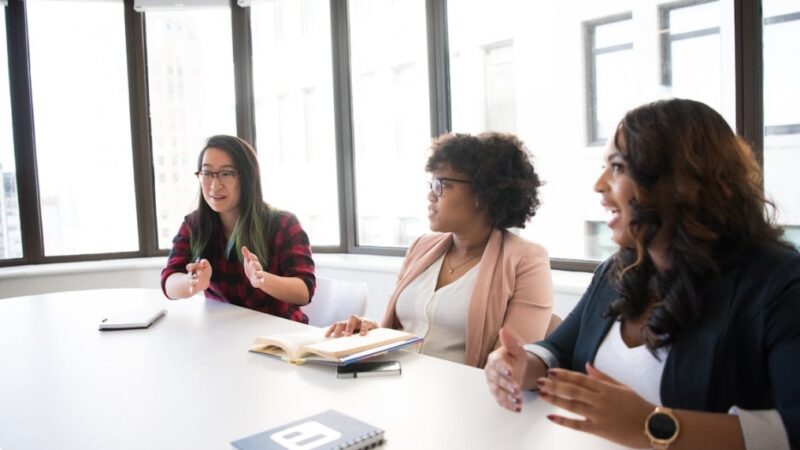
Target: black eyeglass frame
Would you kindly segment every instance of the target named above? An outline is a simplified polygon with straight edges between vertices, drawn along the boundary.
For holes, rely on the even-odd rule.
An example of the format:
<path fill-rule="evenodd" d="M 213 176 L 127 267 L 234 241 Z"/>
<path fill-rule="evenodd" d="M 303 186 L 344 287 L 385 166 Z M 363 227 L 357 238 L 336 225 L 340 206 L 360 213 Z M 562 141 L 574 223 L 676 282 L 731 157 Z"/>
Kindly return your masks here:
<path fill-rule="evenodd" d="M 232 177 L 232 180 L 238 178 L 239 172 L 235 170 L 226 169 L 226 170 L 215 171 L 201 170 L 194 173 L 194 174 L 202 184 L 204 182 L 210 183 L 215 179 L 222 184 L 227 183 L 219 176 L 223 173 L 230 173 Z M 211 177 L 209 181 L 204 181 L 204 178 L 209 176 Z"/>
<path fill-rule="evenodd" d="M 427 182 L 429 188 L 437 197 L 441 197 L 443 194 L 443 188 L 444 186 L 442 182 L 451 182 L 471 184 L 470 180 L 457 179 L 444 177 L 434 177 L 432 180 Z"/>

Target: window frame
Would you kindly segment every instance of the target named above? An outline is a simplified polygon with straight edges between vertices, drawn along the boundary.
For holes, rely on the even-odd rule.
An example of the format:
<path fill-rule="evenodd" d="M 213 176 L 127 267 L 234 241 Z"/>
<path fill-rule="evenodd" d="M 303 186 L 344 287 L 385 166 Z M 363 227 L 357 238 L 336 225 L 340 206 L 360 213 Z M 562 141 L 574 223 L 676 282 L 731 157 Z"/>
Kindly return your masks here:
<path fill-rule="evenodd" d="M 784 124 L 765 126 L 764 134 L 765 136 L 800 134 L 800 123 L 791 123 L 789 124 Z M 797 21 L 800 23 L 800 11 L 791 13 L 781 14 L 764 18 L 763 23 L 764 29 L 770 25 L 788 22 Z"/>
<path fill-rule="evenodd" d="M 660 81 L 663 86 L 672 86 L 672 43 L 679 41 L 702 37 L 720 33 L 720 27 L 718 26 L 678 33 L 671 33 L 667 31 L 660 32 L 659 44 L 661 55 L 661 77 Z M 658 6 L 659 30 L 670 30 L 670 13 L 676 10 L 721 1 L 719 0 L 686 0 L 677 2 L 663 4 Z"/>
<path fill-rule="evenodd" d="M 597 27 L 633 19 L 633 13 L 629 11 L 583 22 L 585 58 L 586 108 L 586 136 L 587 146 L 594 147 L 605 145 L 605 139 L 599 136 L 597 109 L 598 105 L 596 80 L 597 70 L 597 56 L 610 53 L 633 50 L 633 41 L 607 47 L 597 48 L 595 36 Z"/>
<path fill-rule="evenodd" d="M 20 265 L 140 257 L 165 256 L 169 251 L 158 249 L 156 216 L 146 68 L 145 27 L 146 15 L 133 10 L 133 0 L 124 0 L 125 25 L 131 122 L 139 243 L 139 250 L 131 252 L 78 255 L 44 256 L 32 105 L 25 2 L 21 0 L 9 0 L 6 11 L 9 75 L 20 219 L 22 234 L 23 258 L 0 260 L 0 267 Z M 340 239 L 339 245 L 312 248 L 316 253 L 348 253 L 401 256 L 406 252 L 404 248 L 359 246 L 356 242 L 356 203 L 354 183 L 353 135 L 349 56 L 349 32 L 346 0 L 330 0 L 333 61 L 334 110 L 339 207 Z M 759 162 L 763 162 L 763 128 L 762 41 L 762 26 L 768 26 L 762 20 L 760 3 L 743 0 L 732 0 L 734 9 L 736 97 L 736 131 L 752 144 Z M 427 0 L 426 6 L 431 137 L 451 130 L 450 90 L 446 0 Z M 237 133 L 246 140 L 255 141 L 255 129 L 249 9 L 230 0 L 234 53 L 234 68 Z M 582 271 L 592 271 L 599 265 L 596 261 L 553 258 L 552 269 Z M 587 142 L 597 146 L 593 102 L 596 98 L 587 80 Z M 593 45 L 586 45 L 586 68 L 591 70 L 595 56 Z M 585 22 L 589 25 L 602 25 L 607 18 Z"/>

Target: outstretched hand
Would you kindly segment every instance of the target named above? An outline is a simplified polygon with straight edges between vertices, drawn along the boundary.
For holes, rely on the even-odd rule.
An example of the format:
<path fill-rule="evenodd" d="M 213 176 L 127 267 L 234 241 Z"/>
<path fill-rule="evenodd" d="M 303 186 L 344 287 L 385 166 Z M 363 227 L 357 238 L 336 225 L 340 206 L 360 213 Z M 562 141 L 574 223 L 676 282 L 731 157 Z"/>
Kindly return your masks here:
<path fill-rule="evenodd" d="M 640 448 L 649 447 L 649 441 L 643 432 L 643 427 L 647 416 L 655 407 L 630 389 L 587 363 L 586 366 L 587 374 L 561 369 L 549 369 L 548 376 L 537 379 L 540 397 L 549 403 L 584 417 L 584 420 L 568 418 L 553 414 L 546 416 L 553 422 L 573 429 L 590 433 L 626 446 Z"/>
<path fill-rule="evenodd" d="M 190 295 L 203 291 L 209 287 L 212 273 L 212 267 L 207 259 L 201 259 L 199 261 L 187 264 L 186 268 L 188 276 L 189 286 L 189 291 Z"/>
<path fill-rule="evenodd" d="M 244 270 L 247 278 L 253 287 L 260 289 L 263 283 L 265 274 L 263 268 L 256 255 L 249 251 L 245 245 L 241 248 L 243 259 Z"/>
<path fill-rule="evenodd" d="M 527 364 L 527 357 L 519 338 L 511 329 L 500 328 L 499 336 L 502 346 L 495 350 L 489 355 L 484 369 L 487 383 L 490 391 L 500 405 L 507 409 L 517 412 L 521 411 L 522 387 Z"/>

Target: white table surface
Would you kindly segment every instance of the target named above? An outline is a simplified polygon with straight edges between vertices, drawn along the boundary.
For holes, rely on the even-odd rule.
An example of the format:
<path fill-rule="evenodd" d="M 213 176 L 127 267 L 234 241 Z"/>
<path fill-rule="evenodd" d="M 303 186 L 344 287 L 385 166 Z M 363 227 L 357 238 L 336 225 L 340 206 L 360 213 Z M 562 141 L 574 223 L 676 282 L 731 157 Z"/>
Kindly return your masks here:
<path fill-rule="evenodd" d="M 485 385 L 483 371 L 406 351 L 386 355 L 402 362 L 402 375 L 361 379 L 336 379 L 335 367 L 311 364 L 298 366 L 246 351 L 256 335 L 300 331 L 307 326 L 243 308 L 197 297 L 178 301 L 167 301 L 159 290 L 117 289 L 57 293 L 0 300 L 0 450 L 87 449 L 229 449 L 231 441 L 332 408 L 386 429 L 386 449 L 611 449 L 619 447 L 598 438 L 554 425 L 544 417 L 555 409 L 531 393 L 525 394 L 522 413 L 513 413 L 498 407 Z M 148 330 L 97 331 L 99 320 L 115 311 L 167 307 L 168 315 Z"/>

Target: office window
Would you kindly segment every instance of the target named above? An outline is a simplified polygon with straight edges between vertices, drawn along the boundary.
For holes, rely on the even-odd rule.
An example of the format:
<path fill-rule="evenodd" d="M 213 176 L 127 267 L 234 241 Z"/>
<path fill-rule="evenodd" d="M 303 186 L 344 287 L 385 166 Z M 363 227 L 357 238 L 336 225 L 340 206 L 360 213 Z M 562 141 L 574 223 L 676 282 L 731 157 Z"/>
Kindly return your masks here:
<path fill-rule="evenodd" d="M 672 97 L 678 92 L 661 84 L 662 56 L 659 44 L 662 35 L 712 27 L 718 28 L 714 75 L 717 79 L 717 88 L 729 101 L 721 106 L 715 105 L 732 124 L 735 111 L 734 70 L 733 4 L 731 0 L 715 2 L 714 17 L 704 9 L 713 6 L 708 3 L 671 3 L 670 18 L 673 29 L 661 30 L 658 16 L 666 5 L 662 3 L 637 1 L 601 2 L 587 0 L 558 3 L 501 0 L 496 2 L 462 1 L 448 3 L 452 123 L 454 131 L 476 133 L 488 130 L 515 131 L 531 151 L 535 168 L 546 184 L 540 191 L 541 208 L 520 234 L 543 244 L 554 259 L 603 260 L 614 247 L 609 242 L 606 224 L 609 216 L 600 205 L 600 197 L 592 188 L 600 172 L 604 144 L 627 110 L 656 99 Z M 691 79 L 684 77 L 686 67 L 697 55 L 675 44 L 672 53 L 673 83 L 683 87 L 679 95 L 691 97 Z M 684 26 L 684 17 L 696 8 L 703 14 L 701 25 Z M 712 63 L 702 60 L 694 63 L 707 66 Z M 684 43 L 705 41 L 690 39 Z"/>
<path fill-rule="evenodd" d="M 428 100 L 428 93 L 420 88 L 419 70 L 412 61 L 392 68 L 392 103 L 395 107 L 392 113 L 394 144 L 394 157 L 401 159 L 407 159 L 414 160 L 414 156 L 419 154 L 421 142 L 420 135 L 421 130 L 429 129 L 428 116 L 424 114 L 408 114 L 415 108 L 425 104 Z"/>
<path fill-rule="evenodd" d="M 503 0 L 490 4 L 475 2 L 449 2 L 448 7 L 448 25 L 449 29 L 452 125 L 454 131 L 469 132 L 478 132 L 486 130 L 514 132 L 518 129 L 517 94 L 526 87 L 517 85 L 517 57 L 514 38 L 524 34 L 509 30 L 508 14 L 516 11 L 514 3 L 507 0 Z M 475 21 L 480 21 L 481 27 L 474 27 Z"/>
<path fill-rule="evenodd" d="M 185 216 L 196 208 L 200 185 L 193 174 L 197 169 L 197 158 L 208 137 L 218 134 L 236 135 L 236 126 L 230 10 L 226 7 L 211 7 L 204 9 L 153 10 L 145 13 L 150 113 L 157 213 L 160 218 L 165 214 L 167 218 L 158 220 L 158 248 L 170 248 L 172 240 Z M 166 160 L 171 160 L 171 165 L 162 164 Z"/>
<path fill-rule="evenodd" d="M 633 92 L 627 84 L 628 76 L 633 70 L 633 43 L 632 16 L 629 12 L 593 21 L 587 22 L 585 26 L 587 62 L 586 61 L 587 89 L 588 128 L 589 144 L 602 146 L 614 131 L 619 120 L 634 103 Z"/>
<path fill-rule="evenodd" d="M 800 3 L 789 0 L 763 0 L 764 102 L 764 167 L 765 189 L 775 202 L 778 210 L 777 219 L 786 229 L 785 237 L 800 248 L 800 183 L 795 172 L 800 165 L 800 108 L 800 60 L 795 56 L 796 43 L 800 41 Z"/>
<path fill-rule="evenodd" d="M 721 34 L 722 6 L 718 0 L 693 0 L 667 4 L 660 6 L 659 17 L 661 30 L 661 84 L 666 97 L 691 98 L 704 102 L 725 116 L 729 123 L 734 124 L 733 107 L 733 97 L 724 99 L 725 94 L 732 88 L 726 82 L 734 83 L 733 79 L 725 79 L 722 74 L 726 70 L 722 58 L 724 50 Z"/>
<path fill-rule="evenodd" d="M 10 91 L 8 75 L 8 65 L 6 35 L 5 8 L 0 5 L 0 259 L 22 258 L 22 248 L 16 178 L 16 171 L 10 102 Z"/>
<path fill-rule="evenodd" d="M 515 57 L 513 42 L 504 42 L 492 45 L 485 49 L 485 99 L 484 113 L 486 128 L 490 130 L 503 131 L 512 133 L 516 132 L 517 126 L 516 120 L 517 116 L 515 91 L 516 87 L 514 64 Z"/>
<path fill-rule="evenodd" d="M 351 0 L 349 4 L 351 40 L 352 103 L 353 107 L 355 176 L 357 228 L 357 244 L 364 246 L 404 246 L 408 244 L 401 222 L 413 217 L 426 218 L 426 194 L 425 181 L 428 177 L 424 170 L 431 139 L 429 107 L 425 1 L 421 0 Z"/>
<path fill-rule="evenodd" d="M 312 245 L 338 245 L 340 241 L 335 126 L 333 103 L 333 85 L 330 16 L 330 2 L 326 0 L 280 0 L 253 4 L 251 8 L 251 22 L 253 49 L 253 70 L 257 143 L 265 200 L 276 207 L 286 209 L 296 214 L 309 236 Z"/>
<path fill-rule="evenodd" d="M 54 1 L 32 0 L 26 2 L 28 19 L 32 94 L 44 247 L 45 256 L 135 251 L 139 248 L 133 177 L 124 17 L 123 4 L 114 2 Z"/>

